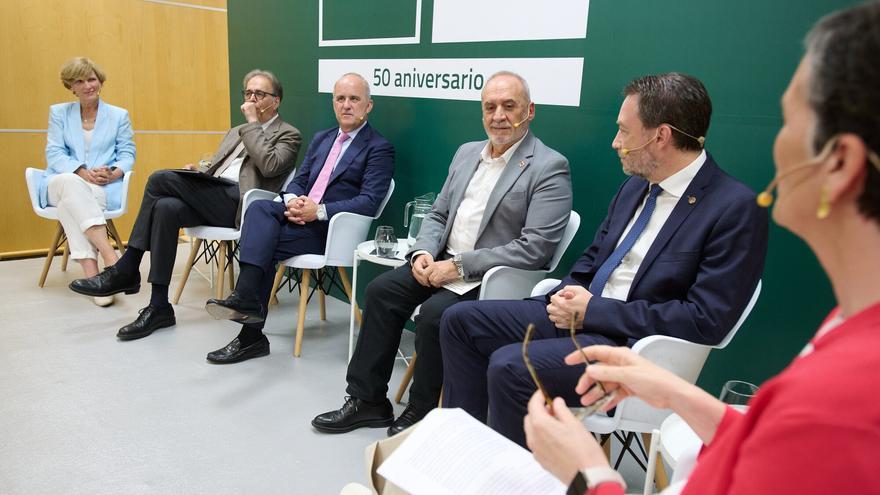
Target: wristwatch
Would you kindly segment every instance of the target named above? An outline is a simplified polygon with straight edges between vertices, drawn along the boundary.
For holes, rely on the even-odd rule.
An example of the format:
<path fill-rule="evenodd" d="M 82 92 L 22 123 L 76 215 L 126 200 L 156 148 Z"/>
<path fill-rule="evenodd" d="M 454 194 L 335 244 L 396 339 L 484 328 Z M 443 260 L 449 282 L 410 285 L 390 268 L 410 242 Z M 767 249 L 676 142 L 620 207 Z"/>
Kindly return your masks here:
<path fill-rule="evenodd" d="M 626 484 L 620 473 L 608 466 L 602 467 L 587 468 L 579 471 L 569 486 L 567 491 L 567 495 L 583 495 L 589 490 L 603 483 L 617 483 L 626 491 Z"/>
<path fill-rule="evenodd" d="M 455 254 L 452 259 L 452 261 L 456 268 L 458 273 L 459 278 L 463 279 L 464 281 L 465 275 L 462 264 L 462 259 L 461 254 Z"/>

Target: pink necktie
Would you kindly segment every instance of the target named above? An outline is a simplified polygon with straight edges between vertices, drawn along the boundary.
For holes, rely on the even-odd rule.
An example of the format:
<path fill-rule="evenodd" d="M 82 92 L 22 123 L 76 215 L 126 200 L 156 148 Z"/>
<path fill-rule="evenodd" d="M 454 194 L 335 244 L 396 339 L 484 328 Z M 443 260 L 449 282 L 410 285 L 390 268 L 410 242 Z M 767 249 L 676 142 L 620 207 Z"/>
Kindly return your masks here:
<path fill-rule="evenodd" d="M 343 144 L 350 136 L 343 131 L 337 138 L 334 143 L 317 178 L 315 183 L 308 194 L 308 197 L 316 203 L 320 203 L 329 182 L 329 179 L 341 150 Z"/>

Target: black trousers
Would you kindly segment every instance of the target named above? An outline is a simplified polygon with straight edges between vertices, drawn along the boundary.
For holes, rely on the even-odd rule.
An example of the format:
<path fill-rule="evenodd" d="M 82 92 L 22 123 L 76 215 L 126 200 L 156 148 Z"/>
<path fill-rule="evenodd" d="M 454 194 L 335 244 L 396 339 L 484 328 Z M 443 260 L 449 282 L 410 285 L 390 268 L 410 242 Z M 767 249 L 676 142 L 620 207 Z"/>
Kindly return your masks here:
<path fill-rule="evenodd" d="M 415 347 L 418 356 L 414 371 L 409 403 L 429 409 L 437 404 L 443 382 L 443 370 L 439 336 L 440 318 L 445 310 L 458 302 L 477 299 L 479 292 L 479 286 L 461 296 L 448 290 L 422 286 L 413 276 L 409 265 L 404 265 L 379 276 L 367 286 L 365 300 L 362 326 L 347 374 L 347 393 L 353 397 L 372 402 L 379 402 L 385 399 L 404 325 L 417 306 L 421 304 L 420 312 L 415 321 L 416 326 Z"/>
<path fill-rule="evenodd" d="M 169 286 L 176 256 L 179 228 L 203 225 L 235 228 L 239 197 L 238 184 L 228 185 L 182 174 L 169 170 L 160 170 L 150 176 L 144 191 L 144 196 L 128 244 L 137 249 L 151 252 L 151 265 L 148 282 Z"/>

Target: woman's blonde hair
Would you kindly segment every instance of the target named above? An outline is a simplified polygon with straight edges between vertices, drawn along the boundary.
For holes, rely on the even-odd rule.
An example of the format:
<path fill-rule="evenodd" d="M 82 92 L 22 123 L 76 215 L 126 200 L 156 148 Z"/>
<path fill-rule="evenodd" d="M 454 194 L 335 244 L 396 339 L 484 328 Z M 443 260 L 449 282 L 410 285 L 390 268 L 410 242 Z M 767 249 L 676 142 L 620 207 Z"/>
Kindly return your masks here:
<path fill-rule="evenodd" d="M 76 57 L 65 62 L 61 69 L 60 77 L 65 88 L 70 89 L 75 81 L 79 79 L 86 79 L 93 72 L 99 81 L 103 84 L 106 79 L 106 75 L 100 67 L 90 59 L 86 57 Z"/>

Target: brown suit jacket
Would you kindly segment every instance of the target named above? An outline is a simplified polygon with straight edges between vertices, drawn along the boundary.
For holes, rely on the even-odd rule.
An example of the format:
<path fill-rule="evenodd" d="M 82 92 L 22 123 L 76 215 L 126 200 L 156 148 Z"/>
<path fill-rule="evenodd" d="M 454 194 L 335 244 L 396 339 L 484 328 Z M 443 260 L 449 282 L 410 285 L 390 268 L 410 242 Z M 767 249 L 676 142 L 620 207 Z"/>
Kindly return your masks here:
<path fill-rule="evenodd" d="M 240 198 L 236 223 L 240 226 L 241 218 L 241 199 L 248 190 L 256 188 L 279 192 L 290 173 L 294 169 L 302 140 L 300 130 L 283 121 L 280 115 L 263 131 L 260 122 L 248 123 L 232 128 L 224 137 L 209 166 L 200 169 L 203 173 L 213 174 L 240 143 L 244 142 L 245 156 L 240 170 L 239 179 Z"/>

